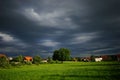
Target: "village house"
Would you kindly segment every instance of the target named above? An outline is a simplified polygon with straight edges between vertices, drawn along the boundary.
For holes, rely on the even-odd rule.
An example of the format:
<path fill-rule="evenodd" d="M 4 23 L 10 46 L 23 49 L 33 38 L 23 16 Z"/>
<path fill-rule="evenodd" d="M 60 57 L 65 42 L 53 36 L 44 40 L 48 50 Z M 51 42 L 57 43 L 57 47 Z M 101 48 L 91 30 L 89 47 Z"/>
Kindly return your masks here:
<path fill-rule="evenodd" d="M 6 55 L 4 54 L 0 54 L 0 58 L 5 57 L 7 61 L 9 61 Z"/>
<path fill-rule="evenodd" d="M 82 60 L 81 61 L 87 62 L 91 61 L 91 58 L 89 57 L 84 57 L 80 59 Z"/>
<path fill-rule="evenodd" d="M 101 56 L 103 61 L 108 61 L 109 59 L 108 55 L 103 55 Z"/>
<path fill-rule="evenodd" d="M 95 62 L 101 62 L 102 61 L 102 57 L 97 57 L 99 58 L 95 58 Z"/>
<path fill-rule="evenodd" d="M 48 59 L 44 59 L 40 62 L 45 63 L 49 62 L 46 60 Z"/>
<path fill-rule="evenodd" d="M 6 55 L 2 54 L 0 54 L 0 59 L 2 57 L 6 57 Z"/>
<path fill-rule="evenodd" d="M 11 61 L 13 60 L 13 57 L 8 57 L 8 60 Z"/>
<path fill-rule="evenodd" d="M 73 59 L 74 62 L 77 62 L 78 60 L 75 56 Z"/>
<path fill-rule="evenodd" d="M 25 62 L 33 61 L 33 58 L 30 56 L 25 56 L 24 59 Z"/>
<path fill-rule="evenodd" d="M 117 60 L 120 61 L 120 54 L 117 54 Z"/>
<path fill-rule="evenodd" d="M 9 61 L 6 55 L 4 54 L 0 54 L 0 58 L 6 59 L 7 62 L 9 62 Z M 1 63 L 1 62 L 0 61 L 0 63 Z"/>

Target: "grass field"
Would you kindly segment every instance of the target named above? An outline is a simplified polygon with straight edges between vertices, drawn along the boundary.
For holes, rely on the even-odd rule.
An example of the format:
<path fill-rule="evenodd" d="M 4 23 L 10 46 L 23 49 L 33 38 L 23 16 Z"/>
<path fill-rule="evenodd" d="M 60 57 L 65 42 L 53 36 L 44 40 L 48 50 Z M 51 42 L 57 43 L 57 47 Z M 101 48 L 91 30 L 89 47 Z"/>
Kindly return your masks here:
<path fill-rule="evenodd" d="M 48 64 L 32 65 L 28 65 L 22 66 L 18 68 L 4 69 L 0 69 L 0 80 L 120 80 L 120 63 L 118 62 L 65 62 L 62 64 Z"/>

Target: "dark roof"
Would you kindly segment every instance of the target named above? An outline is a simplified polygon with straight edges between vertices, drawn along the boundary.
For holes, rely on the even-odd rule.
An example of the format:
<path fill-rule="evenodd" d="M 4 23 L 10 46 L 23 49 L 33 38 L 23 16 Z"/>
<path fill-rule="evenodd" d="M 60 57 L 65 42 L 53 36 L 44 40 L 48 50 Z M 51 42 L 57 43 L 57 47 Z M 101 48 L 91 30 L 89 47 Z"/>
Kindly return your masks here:
<path fill-rule="evenodd" d="M 117 57 L 120 58 L 120 54 L 117 54 Z"/>

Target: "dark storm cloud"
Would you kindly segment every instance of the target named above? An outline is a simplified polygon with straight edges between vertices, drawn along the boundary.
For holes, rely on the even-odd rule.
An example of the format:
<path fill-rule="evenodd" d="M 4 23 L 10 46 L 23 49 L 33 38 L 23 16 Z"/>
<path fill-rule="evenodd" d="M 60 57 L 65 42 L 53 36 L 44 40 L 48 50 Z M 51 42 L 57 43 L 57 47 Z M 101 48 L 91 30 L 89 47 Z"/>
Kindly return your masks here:
<path fill-rule="evenodd" d="M 18 52 L 25 55 L 40 55 L 43 57 L 47 56 L 51 56 L 53 51 L 61 47 L 66 47 L 71 49 L 72 55 L 73 56 L 85 56 L 93 54 L 95 55 L 119 53 L 120 39 L 120 9 L 119 11 L 120 5 L 119 6 L 120 2 L 119 0 L 96 0 L 98 1 L 92 0 L 0 0 L 0 42 L 0 52 L 4 52 L 8 54 L 13 55 L 12 53 L 14 53 Z"/>

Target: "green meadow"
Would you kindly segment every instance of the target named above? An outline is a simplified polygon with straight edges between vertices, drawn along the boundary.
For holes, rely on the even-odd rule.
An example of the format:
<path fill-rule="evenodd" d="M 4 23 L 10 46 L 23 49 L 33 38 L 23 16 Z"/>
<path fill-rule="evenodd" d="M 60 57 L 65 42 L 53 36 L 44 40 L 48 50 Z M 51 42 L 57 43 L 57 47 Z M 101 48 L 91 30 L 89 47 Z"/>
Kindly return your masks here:
<path fill-rule="evenodd" d="M 62 64 L 48 64 L 32 65 L 26 65 L 18 67 L 13 67 L 15 68 L 11 67 L 10 69 L 0 69 L 0 80 L 120 80 L 120 63 L 118 62 L 65 62 Z"/>

